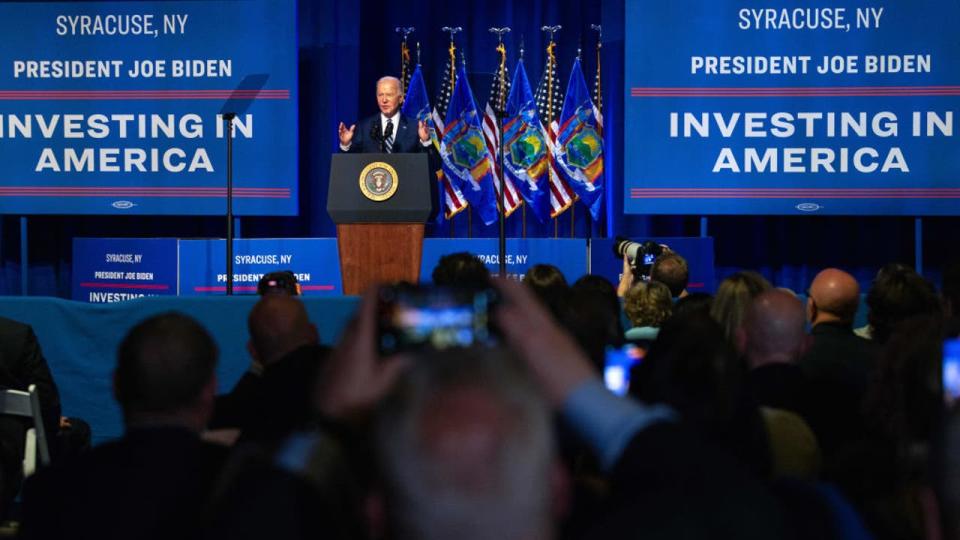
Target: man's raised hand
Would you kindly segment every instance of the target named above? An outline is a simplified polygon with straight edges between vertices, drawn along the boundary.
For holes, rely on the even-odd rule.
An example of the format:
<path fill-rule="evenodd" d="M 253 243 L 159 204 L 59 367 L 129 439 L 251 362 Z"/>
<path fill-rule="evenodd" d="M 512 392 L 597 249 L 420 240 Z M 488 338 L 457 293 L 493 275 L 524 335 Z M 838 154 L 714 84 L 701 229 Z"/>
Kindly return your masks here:
<path fill-rule="evenodd" d="M 340 122 L 338 130 L 338 134 L 341 146 L 348 146 L 351 144 L 356 126 L 357 125 L 353 124 L 348 129 L 343 122 Z"/>

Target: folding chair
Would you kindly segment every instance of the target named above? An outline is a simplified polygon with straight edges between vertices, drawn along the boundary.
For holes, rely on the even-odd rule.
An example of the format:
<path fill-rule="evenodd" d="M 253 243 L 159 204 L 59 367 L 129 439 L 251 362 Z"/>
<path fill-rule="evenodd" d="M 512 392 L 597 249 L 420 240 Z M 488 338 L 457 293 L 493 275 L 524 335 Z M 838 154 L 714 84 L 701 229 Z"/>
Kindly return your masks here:
<path fill-rule="evenodd" d="M 0 414 L 19 416 L 31 418 L 34 426 L 27 430 L 26 435 L 25 448 L 23 460 L 23 473 L 25 478 L 33 474 L 37 467 L 38 456 L 41 465 L 48 465 L 50 461 L 49 450 L 41 414 L 39 399 L 36 389 L 36 385 L 31 384 L 26 392 L 10 389 L 0 390 Z"/>

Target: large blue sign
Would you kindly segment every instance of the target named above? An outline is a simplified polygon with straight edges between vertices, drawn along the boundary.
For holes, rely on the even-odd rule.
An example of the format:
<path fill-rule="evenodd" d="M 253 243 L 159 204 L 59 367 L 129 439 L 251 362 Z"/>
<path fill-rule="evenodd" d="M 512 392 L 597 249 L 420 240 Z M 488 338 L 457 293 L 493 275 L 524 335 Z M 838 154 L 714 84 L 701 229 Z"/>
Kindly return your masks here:
<path fill-rule="evenodd" d="M 197 1 L 65 2 L 0 2 L 0 163 L 0 213 L 33 214 L 218 214 L 226 212 L 226 129 L 221 113 L 236 113 L 234 151 L 234 211 L 239 215 L 295 215 L 297 211 L 297 129 L 295 0 L 251 0 L 233 2 Z"/>
<path fill-rule="evenodd" d="M 666 245 L 683 257 L 687 261 L 689 273 L 688 291 L 713 293 L 716 288 L 714 253 L 714 243 L 712 237 L 659 237 L 633 239 L 638 242 L 651 240 L 657 243 Z M 617 257 L 613 250 L 614 239 L 591 239 L 591 274 L 604 276 L 615 285 L 619 283 L 623 264 L 622 258 Z"/>
<path fill-rule="evenodd" d="M 960 41 L 955 39 L 960 3 L 931 0 L 882 3 L 846 0 L 825 4 L 774 0 L 761 4 L 692 0 L 626 0 L 624 212 L 646 214 L 864 214 L 947 215 L 960 213 L 960 153 L 954 128 L 960 93 Z"/>
<path fill-rule="evenodd" d="M 177 239 L 169 238 L 146 239 L 132 238 L 74 238 L 73 243 L 72 299 L 93 303 L 112 303 L 147 296 L 171 296 L 177 294 Z"/>
<path fill-rule="evenodd" d="M 342 296 L 342 284 L 338 260 L 337 241 L 333 238 L 313 238 L 309 239 L 239 239 L 234 241 L 234 291 L 238 294 L 255 294 L 259 280 L 266 273 L 284 270 L 292 271 L 300 282 L 303 295 Z M 226 288 L 226 240 L 179 240 L 179 294 L 183 296 L 204 295 L 224 295 Z"/>
<path fill-rule="evenodd" d="M 570 283 L 587 273 L 586 241 L 582 239 L 507 239 L 505 260 L 508 277 L 520 280 L 531 266 L 538 264 L 550 264 L 559 268 Z M 424 240 L 421 267 L 421 281 L 430 282 L 432 272 L 442 256 L 458 252 L 469 252 L 482 259 L 492 274 L 499 272 L 499 241 L 495 238 L 465 239 L 448 239 L 430 238 Z"/>

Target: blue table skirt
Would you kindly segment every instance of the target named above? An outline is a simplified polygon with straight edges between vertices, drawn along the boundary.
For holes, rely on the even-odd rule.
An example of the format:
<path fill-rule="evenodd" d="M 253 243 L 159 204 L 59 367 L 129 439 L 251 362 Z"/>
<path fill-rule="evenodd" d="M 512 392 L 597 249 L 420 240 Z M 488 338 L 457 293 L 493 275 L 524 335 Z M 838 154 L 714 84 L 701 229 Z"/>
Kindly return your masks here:
<path fill-rule="evenodd" d="M 246 347 L 249 336 L 246 321 L 249 312 L 258 298 L 254 296 L 232 297 L 148 297 L 114 304 L 91 304 L 46 297 L 0 297 L 0 315 L 32 325 L 60 391 L 64 415 L 83 418 L 91 425 L 95 443 L 120 436 L 122 429 L 120 410 L 113 398 L 111 384 L 116 352 L 119 342 L 132 326 L 150 315 L 170 311 L 179 311 L 196 318 L 211 332 L 220 350 L 220 358 L 217 373 L 220 392 L 229 390 L 251 363 Z M 357 297 L 335 297 L 331 298 L 303 298 L 308 312 L 318 329 L 323 343 L 334 344 L 360 301 Z"/>

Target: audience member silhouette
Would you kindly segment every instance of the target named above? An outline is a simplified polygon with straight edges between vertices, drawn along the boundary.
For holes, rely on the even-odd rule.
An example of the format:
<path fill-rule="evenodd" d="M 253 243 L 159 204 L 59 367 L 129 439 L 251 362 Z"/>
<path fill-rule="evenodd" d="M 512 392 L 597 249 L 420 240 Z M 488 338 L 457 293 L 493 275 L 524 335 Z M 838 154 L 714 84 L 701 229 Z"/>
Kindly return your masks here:
<path fill-rule="evenodd" d="M 666 403 L 675 409 L 713 444 L 735 456 L 762 476 L 766 476 L 770 470 L 770 458 L 765 429 L 759 409 L 753 401 L 746 385 L 746 370 L 731 344 L 726 340 L 718 323 L 709 316 L 692 315 L 684 318 L 672 318 L 665 322 L 643 361 L 632 370 L 629 394 L 647 403 Z"/>
<path fill-rule="evenodd" d="M 673 306 L 672 298 L 669 290 L 666 285 L 655 281 L 648 282 L 638 282 L 629 289 L 624 298 L 624 310 L 632 325 L 626 332 L 626 339 L 633 341 L 640 340 L 649 342 L 655 339 L 660 326 L 670 317 Z"/>
<path fill-rule="evenodd" d="M 217 347 L 208 332 L 192 318 L 176 313 L 168 313 L 149 318 L 133 327 L 120 344 L 114 376 L 114 394 L 122 410 L 126 433 L 121 439 L 98 446 L 73 461 L 39 471 L 25 486 L 22 532 L 23 538 L 88 538 L 107 539 L 197 537 L 204 514 L 206 500 L 226 454 L 226 448 L 201 441 L 200 435 L 212 412 L 216 383 L 214 371 L 217 360 Z"/>
<path fill-rule="evenodd" d="M 61 405 L 59 392 L 38 340 L 31 326 L 0 316 L 0 387 L 24 391 L 32 384 L 36 385 L 44 428 L 53 459 L 60 457 L 58 435 L 61 425 Z M 10 416 L 0 416 L 0 465 L 3 481 L 0 485 L 0 509 L 6 509 L 20 490 L 23 471 L 22 465 L 25 449 L 25 436 L 32 423 L 29 419 Z M 84 444 L 89 445 L 89 426 L 81 422 L 86 431 Z"/>
<path fill-rule="evenodd" d="M 708 293 L 700 292 L 694 292 L 676 300 L 673 307 L 672 316 L 679 317 L 694 313 L 701 313 L 709 315 L 712 306 L 713 296 Z"/>
<path fill-rule="evenodd" d="M 624 332 L 621 320 L 621 309 L 614 285 L 601 276 L 585 275 L 578 279 L 571 287 L 568 307 L 564 321 L 564 325 L 571 333 L 590 358 L 599 373 L 603 369 L 606 350 L 609 347 L 620 347 L 624 340 Z"/>
<path fill-rule="evenodd" d="M 955 337 L 960 336 L 960 260 L 955 260 L 950 263 L 944 268 L 942 276 L 941 298 L 946 324 L 945 330 L 948 336 Z"/>
<path fill-rule="evenodd" d="M 759 273 L 752 271 L 741 271 L 731 275 L 721 282 L 711 305 L 710 314 L 721 326 L 727 339 L 732 343 L 735 338 L 735 334 L 740 325 L 746 308 L 756 296 L 762 292 L 772 288 L 769 282 Z"/>
<path fill-rule="evenodd" d="M 889 337 L 864 398 L 864 421 L 868 431 L 867 437 L 851 456 L 850 464 L 836 480 L 858 508 L 878 538 L 926 538 L 927 532 L 919 494 L 931 485 L 927 459 L 930 443 L 943 421 L 944 400 L 941 385 L 943 326 L 939 315 L 921 315 L 897 323 Z"/>
<path fill-rule="evenodd" d="M 432 273 L 433 285 L 442 286 L 476 288 L 489 287 L 490 274 L 483 262 L 474 255 L 466 252 L 459 252 L 442 256 Z"/>
<path fill-rule="evenodd" d="M 218 396 L 212 428 L 232 427 L 241 429 L 240 440 L 267 442 L 276 441 L 313 419 L 312 403 L 315 381 L 323 360 L 329 350 L 319 344 L 317 329 L 310 321 L 303 303 L 295 297 L 284 295 L 268 295 L 260 299 L 251 310 L 248 317 L 249 341 L 247 347 L 253 361 L 250 370 L 244 374 L 229 395 Z"/>
<path fill-rule="evenodd" d="M 684 258 L 675 252 L 669 251 L 662 254 L 656 258 L 651 268 L 650 280 L 665 284 L 669 289 L 672 297 L 676 298 L 680 298 L 684 297 L 688 294 L 686 290 L 689 280 L 689 270 L 687 262 Z"/>
<path fill-rule="evenodd" d="M 547 264 L 538 264 L 529 268 L 523 279 L 523 283 L 528 286 L 553 315 L 557 321 L 563 321 L 565 310 L 568 309 L 567 303 L 569 299 L 570 288 L 562 272 L 555 266 Z"/>
<path fill-rule="evenodd" d="M 862 437 L 863 427 L 861 404 L 869 378 L 875 367 L 881 348 L 875 343 L 854 334 L 853 323 L 859 301 L 859 285 L 853 276 L 837 268 L 828 268 L 817 274 L 809 287 L 806 308 L 807 319 L 811 326 L 811 346 L 800 360 L 800 365 L 812 387 L 816 389 L 816 399 L 811 400 L 810 423 L 816 433 L 825 457 L 824 477 L 829 479 L 851 464 L 835 458 L 843 445 Z"/>
<path fill-rule="evenodd" d="M 748 307 L 741 326 L 737 332 L 737 347 L 749 367 L 747 380 L 750 392 L 757 404 L 761 406 L 770 441 L 775 476 L 790 476 L 815 479 L 819 471 L 821 456 L 815 436 L 805 418 L 808 414 L 811 388 L 797 362 L 807 347 L 808 337 L 805 332 L 804 305 L 794 296 L 777 288 L 759 294 Z"/>
<path fill-rule="evenodd" d="M 866 302 L 868 309 L 867 315 L 871 339 L 881 344 L 886 342 L 897 323 L 915 315 L 939 313 L 940 303 L 933 285 L 911 268 L 901 264 L 894 263 L 885 266 L 879 271 L 867 295 Z"/>
<path fill-rule="evenodd" d="M 523 368 L 501 350 L 467 350 L 419 355 L 392 395 L 380 406 L 376 442 L 384 479 L 389 527 L 394 538 L 424 540 L 457 538 L 465 540 L 506 539 L 551 539 L 554 535 L 553 496 L 550 489 L 555 457 L 549 408 Z"/>

